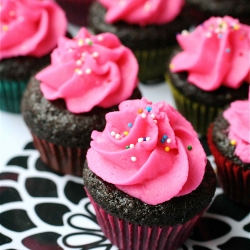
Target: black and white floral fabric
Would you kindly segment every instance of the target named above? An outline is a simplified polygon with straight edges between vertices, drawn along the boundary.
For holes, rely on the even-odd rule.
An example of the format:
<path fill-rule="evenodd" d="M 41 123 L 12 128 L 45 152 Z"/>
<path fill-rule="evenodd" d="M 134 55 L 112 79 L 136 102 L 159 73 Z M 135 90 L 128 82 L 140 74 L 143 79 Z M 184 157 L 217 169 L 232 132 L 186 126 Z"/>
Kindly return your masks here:
<path fill-rule="evenodd" d="M 118 249 L 109 242 L 104 236 L 97 222 L 93 208 L 83 188 L 83 179 L 68 175 L 63 176 L 53 172 L 41 162 L 38 151 L 34 149 L 33 145 L 30 141 L 24 148 L 21 155 L 13 155 L 1 169 L 0 178 L 0 207 L 0 249 L 5 250 L 21 250 L 25 249 L 44 250 L 62 250 L 83 249 L 113 250 Z M 222 192 L 221 188 L 217 187 L 216 194 L 212 203 L 191 236 L 179 250 L 249 250 L 250 248 L 250 215 L 248 209 L 236 205 L 229 201 Z M 213 158 L 209 155 L 208 157 L 213 163 Z"/>

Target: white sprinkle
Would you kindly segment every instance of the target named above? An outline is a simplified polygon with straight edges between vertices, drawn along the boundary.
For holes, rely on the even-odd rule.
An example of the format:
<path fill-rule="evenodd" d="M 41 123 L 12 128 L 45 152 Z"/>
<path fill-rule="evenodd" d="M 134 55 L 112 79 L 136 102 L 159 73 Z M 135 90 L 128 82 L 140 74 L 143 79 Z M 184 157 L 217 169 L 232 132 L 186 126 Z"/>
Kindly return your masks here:
<path fill-rule="evenodd" d="M 146 137 L 146 141 L 150 141 L 150 137 Z"/>
<path fill-rule="evenodd" d="M 153 120 L 155 124 L 156 123 L 157 125 L 157 120 Z"/>
<path fill-rule="evenodd" d="M 206 35 L 206 37 L 210 38 L 212 36 L 211 32 L 207 32 Z"/>
<path fill-rule="evenodd" d="M 81 60 L 77 60 L 76 63 L 79 67 L 82 63 L 82 61 Z"/>
<path fill-rule="evenodd" d="M 151 114 L 150 116 L 154 119 L 155 118 L 155 114 Z"/>
<path fill-rule="evenodd" d="M 97 37 L 98 41 L 103 41 L 103 36 L 102 35 L 98 35 Z"/>
<path fill-rule="evenodd" d="M 111 133 L 111 137 L 112 135 L 113 137 L 116 135 L 115 131 L 112 131 Z"/>
<path fill-rule="evenodd" d="M 141 116 L 142 118 L 146 118 L 146 114 L 144 113 L 142 113 Z"/>
<path fill-rule="evenodd" d="M 142 138 L 138 138 L 138 142 L 143 142 L 143 138 L 141 137 Z"/>
<path fill-rule="evenodd" d="M 167 139 L 167 143 L 171 143 L 171 139 Z"/>
<path fill-rule="evenodd" d="M 86 74 L 91 74 L 92 70 L 89 68 L 88 67 L 85 71 Z"/>
<path fill-rule="evenodd" d="M 183 30 L 181 33 L 183 36 L 187 36 L 189 33 L 187 30 Z"/>
<path fill-rule="evenodd" d="M 134 148 L 134 144 L 130 144 L 130 148 Z"/>
<path fill-rule="evenodd" d="M 99 55 L 99 53 L 97 52 L 93 52 L 92 56 L 95 58 L 97 58 Z"/>
<path fill-rule="evenodd" d="M 75 70 L 78 75 L 82 75 L 82 70 L 78 69 Z"/>
<path fill-rule="evenodd" d="M 121 136 L 118 132 L 115 136 L 115 137 L 117 140 L 121 139 Z"/>
<path fill-rule="evenodd" d="M 134 163 L 137 159 L 135 156 L 132 156 L 131 159 Z"/>
<path fill-rule="evenodd" d="M 79 39 L 78 42 L 78 46 L 83 46 L 84 42 L 83 39 Z"/>

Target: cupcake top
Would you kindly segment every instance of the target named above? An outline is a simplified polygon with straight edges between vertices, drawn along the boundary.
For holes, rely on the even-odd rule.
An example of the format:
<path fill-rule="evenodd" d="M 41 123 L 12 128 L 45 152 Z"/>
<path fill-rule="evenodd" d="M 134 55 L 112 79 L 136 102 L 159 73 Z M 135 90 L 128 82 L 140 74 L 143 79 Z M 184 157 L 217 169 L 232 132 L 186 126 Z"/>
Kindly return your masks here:
<path fill-rule="evenodd" d="M 228 16 L 222 17 L 212 17 L 197 27 L 190 33 L 185 31 L 178 35 L 177 38 L 179 44 L 183 51 L 174 56 L 170 64 L 170 70 L 173 72 L 187 72 L 188 76 L 187 81 L 205 91 L 213 91 L 217 89 L 221 86 L 224 86 L 235 89 L 239 88 L 242 84 L 244 82 L 250 83 L 249 45 L 250 41 L 250 26 L 239 23 L 238 20 Z"/>
<path fill-rule="evenodd" d="M 138 100 L 124 101 L 119 106 L 119 111 L 115 112 L 111 112 L 106 115 L 106 126 L 103 132 L 92 131 L 92 138 L 91 147 L 87 153 L 87 160 L 89 168 L 98 176 L 107 182 L 113 184 L 122 191 L 150 205 L 156 205 L 169 200 L 174 197 L 182 196 L 190 193 L 199 186 L 203 178 L 207 161 L 205 153 L 199 141 L 196 133 L 189 122 L 171 106 L 164 102 L 158 102 L 154 104 L 144 98 Z"/>
<path fill-rule="evenodd" d="M 182 8 L 184 4 L 184 0 L 135 0 L 98 0 L 107 10 L 105 21 L 108 23 L 113 23 L 119 21 L 124 21 L 130 24 L 136 24 L 142 26 L 153 24 L 162 24 L 167 23 L 171 21 L 180 14 Z"/>
<path fill-rule="evenodd" d="M 250 90 L 248 100 L 239 100 L 231 103 L 229 108 L 224 111 L 223 113 L 223 117 L 227 120 L 229 124 L 228 133 L 228 138 L 230 139 L 231 145 L 235 145 L 235 153 L 243 163 L 250 163 Z"/>
<path fill-rule="evenodd" d="M 0 15 L 1 25 L 0 40 L 1 48 L 0 59 L 21 56 L 31 56 L 40 57 L 50 52 L 57 44 L 58 37 L 65 35 L 67 27 L 67 20 L 64 12 L 53 0 L 1 0 L 0 9 Z"/>
<path fill-rule="evenodd" d="M 73 113 L 89 112 L 93 107 L 97 106 L 105 108 L 117 105 L 122 101 L 130 97 L 138 84 L 138 64 L 136 59 L 131 50 L 121 44 L 120 40 L 113 33 L 104 33 L 97 35 L 91 35 L 86 28 L 81 28 L 75 38 L 71 39 L 65 37 L 61 37 L 58 42 L 58 47 L 51 53 L 51 64 L 36 75 L 36 78 L 41 82 L 40 87 L 45 98 L 49 100 L 53 100 L 61 98 L 64 99 L 68 110 Z"/>

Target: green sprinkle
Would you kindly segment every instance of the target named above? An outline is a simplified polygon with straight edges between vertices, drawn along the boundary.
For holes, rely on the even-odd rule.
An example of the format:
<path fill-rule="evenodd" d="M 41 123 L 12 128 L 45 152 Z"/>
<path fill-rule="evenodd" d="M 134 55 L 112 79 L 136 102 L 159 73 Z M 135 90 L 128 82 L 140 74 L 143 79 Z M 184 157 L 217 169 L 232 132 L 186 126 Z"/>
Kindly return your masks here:
<path fill-rule="evenodd" d="M 192 146 L 190 144 L 187 148 L 188 150 L 192 150 Z"/>

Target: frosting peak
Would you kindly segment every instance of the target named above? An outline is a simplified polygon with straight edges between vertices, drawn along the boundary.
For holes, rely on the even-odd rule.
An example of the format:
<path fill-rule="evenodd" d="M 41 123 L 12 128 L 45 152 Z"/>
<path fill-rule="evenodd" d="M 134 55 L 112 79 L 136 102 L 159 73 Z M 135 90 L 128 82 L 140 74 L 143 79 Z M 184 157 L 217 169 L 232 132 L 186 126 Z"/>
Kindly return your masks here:
<path fill-rule="evenodd" d="M 240 24 L 238 20 L 228 16 L 222 17 L 212 17 L 199 26 L 193 31 L 190 33 L 186 31 L 181 34 L 177 35 L 177 40 L 183 51 L 176 55 L 171 61 L 170 68 L 173 72 L 188 71 L 188 81 L 204 91 L 212 91 L 217 89 L 223 85 L 234 89 L 239 88 L 244 81 L 250 83 L 250 66 L 249 62 L 250 52 L 249 48 L 250 40 L 250 26 L 244 24 Z"/>
<path fill-rule="evenodd" d="M 108 23 L 112 23 L 123 20 L 124 21 L 131 24 L 137 24 L 142 26 L 152 24 L 162 24 L 167 23 L 173 20 L 180 13 L 182 8 L 184 4 L 184 0 L 174 0 L 176 1 L 168 0 L 109 0 L 98 0 L 107 10 L 106 19 L 105 19 Z"/>
<path fill-rule="evenodd" d="M 75 38 L 71 39 L 64 37 L 59 38 L 58 47 L 51 53 L 51 64 L 35 76 L 41 83 L 41 90 L 47 100 L 54 100 L 59 98 L 63 98 L 69 111 L 73 113 L 89 112 L 93 107 L 98 106 L 105 108 L 118 104 L 131 96 L 138 83 L 138 64 L 136 59 L 131 50 L 121 44 L 120 40 L 113 34 L 109 33 L 105 33 L 97 35 L 91 35 L 86 28 L 81 28 Z"/>
<path fill-rule="evenodd" d="M 27 55 L 39 57 L 43 56 L 51 51 L 56 47 L 57 43 L 58 37 L 65 35 L 67 27 L 67 20 L 64 12 L 53 0 L 1 0 L 0 5 L 0 19 L 1 21 L 0 26 L 1 30 L 0 35 L 0 40 L 1 48 L 0 59 L 18 56 L 27 56 Z"/>
<path fill-rule="evenodd" d="M 174 197 L 188 194 L 197 188 L 201 182 L 204 174 L 206 163 L 206 155 L 199 141 L 196 133 L 189 122 L 184 119 L 177 111 L 165 102 L 159 102 L 154 104 L 144 98 L 140 100 L 123 101 L 119 106 L 119 111 L 115 112 L 111 112 L 106 115 L 106 126 L 103 132 L 92 131 L 91 147 L 87 153 L 88 166 L 93 172 L 104 180 L 115 185 L 119 189 L 130 195 L 142 200 L 144 202 L 154 205 L 167 201 Z"/>
<path fill-rule="evenodd" d="M 229 108 L 224 111 L 223 114 L 224 118 L 228 121 L 229 125 L 229 132 L 228 136 L 231 141 L 231 144 L 235 145 L 235 155 L 236 155 L 241 159 L 243 163 L 250 163 L 250 87 L 249 89 L 249 95 L 248 100 L 239 100 L 231 103 Z"/>

